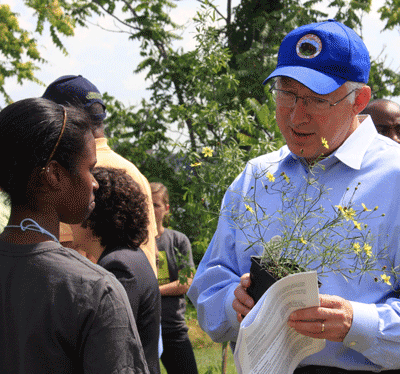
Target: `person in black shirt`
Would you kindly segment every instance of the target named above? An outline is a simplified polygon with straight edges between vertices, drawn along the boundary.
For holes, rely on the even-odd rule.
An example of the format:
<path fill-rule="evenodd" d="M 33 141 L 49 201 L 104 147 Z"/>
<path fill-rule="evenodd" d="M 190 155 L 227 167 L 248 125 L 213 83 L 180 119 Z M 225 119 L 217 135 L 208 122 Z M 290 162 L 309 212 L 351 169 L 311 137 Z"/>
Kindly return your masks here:
<path fill-rule="evenodd" d="M 95 193 L 96 206 L 88 219 L 80 225 L 70 225 L 74 235 L 74 249 L 87 252 L 87 257 L 115 275 L 124 287 L 128 295 L 137 326 L 147 362 L 151 374 L 160 374 L 160 368 L 158 350 L 158 344 L 160 332 L 160 324 L 161 302 L 157 279 L 145 254 L 139 247 L 147 239 L 148 214 L 146 197 L 141 191 L 139 186 L 125 170 L 115 168 L 95 167 L 93 174 L 99 185 L 99 189 Z"/>
<path fill-rule="evenodd" d="M 0 175 L 0 187 L 8 196 L 11 202 L 11 213 L 9 221 L 0 237 L 0 346 L 0 372 L 41 374 L 112 373 L 149 373 L 134 320 L 125 291 L 119 282 L 110 274 L 73 250 L 62 246 L 59 242 L 59 222 L 72 224 L 82 222 L 94 208 L 94 192 L 99 186 L 91 173 L 96 163 L 95 141 L 91 129 L 91 118 L 81 109 L 63 106 L 42 98 L 32 98 L 13 103 L 0 112 L 0 157 L 2 161 L 2 171 Z"/>

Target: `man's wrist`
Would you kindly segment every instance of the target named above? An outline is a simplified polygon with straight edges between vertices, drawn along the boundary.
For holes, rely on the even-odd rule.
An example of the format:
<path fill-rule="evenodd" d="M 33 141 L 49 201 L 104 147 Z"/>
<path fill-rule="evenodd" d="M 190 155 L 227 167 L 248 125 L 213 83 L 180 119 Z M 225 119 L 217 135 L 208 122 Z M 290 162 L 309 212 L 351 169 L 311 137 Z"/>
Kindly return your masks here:
<path fill-rule="evenodd" d="M 350 302 L 353 308 L 353 319 L 351 327 L 343 342 L 346 347 L 350 348 L 362 353 L 370 349 L 375 344 L 379 326 L 379 319 L 378 312 L 374 304 L 367 304 L 351 301 Z"/>

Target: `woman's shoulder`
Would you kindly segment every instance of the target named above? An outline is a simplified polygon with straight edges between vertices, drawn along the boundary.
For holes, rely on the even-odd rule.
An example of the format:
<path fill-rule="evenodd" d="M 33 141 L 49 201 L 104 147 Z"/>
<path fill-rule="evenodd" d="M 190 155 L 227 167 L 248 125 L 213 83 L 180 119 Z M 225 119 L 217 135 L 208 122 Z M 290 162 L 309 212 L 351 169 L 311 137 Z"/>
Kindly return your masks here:
<path fill-rule="evenodd" d="M 87 259 L 76 251 L 56 243 L 46 242 L 34 246 L 30 249 L 25 247 L 18 253 L 19 257 L 19 262 L 24 271 L 32 273 L 31 279 L 35 279 L 43 285 L 47 284 L 48 289 L 57 294 L 74 294 L 77 299 L 83 298 L 91 303 L 101 302 L 102 295 L 107 294 L 113 299 L 123 300 L 123 288 L 111 273 Z M 24 260 L 20 259 L 23 255 Z"/>
<path fill-rule="evenodd" d="M 107 279 L 107 282 L 116 283 L 113 277 L 110 277 L 110 272 L 94 263 L 74 250 L 63 246 L 60 250 L 61 254 L 67 258 L 63 262 L 64 266 L 68 268 L 68 273 L 72 275 L 77 276 L 83 281 L 92 282 L 97 282 L 102 279 Z"/>
<path fill-rule="evenodd" d="M 139 248 L 130 249 L 130 248 L 119 247 L 111 251 L 106 252 L 99 260 L 98 264 L 114 274 L 118 278 L 136 278 L 140 277 L 140 274 L 147 273 L 155 275 L 145 253 Z"/>

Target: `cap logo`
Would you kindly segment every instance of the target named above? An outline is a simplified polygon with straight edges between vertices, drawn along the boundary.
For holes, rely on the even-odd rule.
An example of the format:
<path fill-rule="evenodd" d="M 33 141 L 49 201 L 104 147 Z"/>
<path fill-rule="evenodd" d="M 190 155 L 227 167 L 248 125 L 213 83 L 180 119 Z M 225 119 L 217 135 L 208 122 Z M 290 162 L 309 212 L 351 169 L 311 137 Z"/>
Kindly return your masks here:
<path fill-rule="evenodd" d="M 100 100 L 102 99 L 102 95 L 100 93 L 94 92 L 88 92 L 87 96 L 86 94 L 86 99 L 90 100 L 93 99 L 100 99 Z"/>
<path fill-rule="evenodd" d="M 319 37 L 313 34 L 308 34 L 304 36 L 297 42 L 296 49 L 297 55 L 301 58 L 310 59 L 314 58 L 319 55 L 322 49 L 322 43 Z"/>

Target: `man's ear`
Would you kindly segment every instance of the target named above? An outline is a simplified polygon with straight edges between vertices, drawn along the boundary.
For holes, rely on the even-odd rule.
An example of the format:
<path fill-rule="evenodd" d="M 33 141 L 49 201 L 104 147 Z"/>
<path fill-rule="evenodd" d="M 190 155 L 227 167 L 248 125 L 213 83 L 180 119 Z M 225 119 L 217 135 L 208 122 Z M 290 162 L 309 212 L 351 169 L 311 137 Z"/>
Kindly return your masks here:
<path fill-rule="evenodd" d="M 45 184 L 51 189 L 56 190 L 60 190 L 62 187 L 64 178 L 66 177 L 66 170 L 56 161 L 51 161 L 45 168 L 41 170 L 42 179 Z"/>
<path fill-rule="evenodd" d="M 360 113 L 367 105 L 369 102 L 371 98 L 371 89 L 368 85 L 364 86 L 359 90 L 357 90 L 356 94 L 356 98 L 353 106 L 353 110 L 355 114 L 356 115 Z"/>

